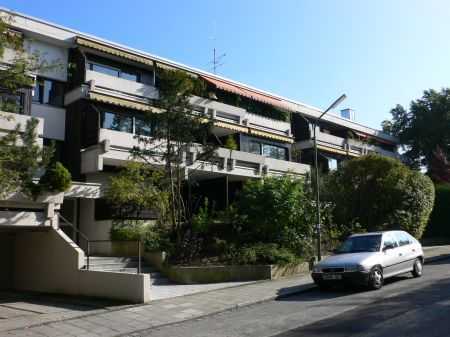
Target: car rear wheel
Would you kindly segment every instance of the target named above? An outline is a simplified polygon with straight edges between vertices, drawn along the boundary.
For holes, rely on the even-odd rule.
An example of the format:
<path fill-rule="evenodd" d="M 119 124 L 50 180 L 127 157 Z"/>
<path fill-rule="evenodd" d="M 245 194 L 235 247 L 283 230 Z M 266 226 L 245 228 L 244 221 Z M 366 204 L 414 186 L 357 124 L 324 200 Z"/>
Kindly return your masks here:
<path fill-rule="evenodd" d="M 370 289 L 375 290 L 380 289 L 383 285 L 384 280 L 383 275 L 382 269 L 379 267 L 375 267 L 370 271 L 369 278 L 369 284 L 368 284 Z"/>
<path fill-rule="evenodd" d="M 421 259 L 417 258 L 414 262 L 413 268 L 412 275 L 417 278 L 422 276 L 423 272 L 423 264 Z"/>

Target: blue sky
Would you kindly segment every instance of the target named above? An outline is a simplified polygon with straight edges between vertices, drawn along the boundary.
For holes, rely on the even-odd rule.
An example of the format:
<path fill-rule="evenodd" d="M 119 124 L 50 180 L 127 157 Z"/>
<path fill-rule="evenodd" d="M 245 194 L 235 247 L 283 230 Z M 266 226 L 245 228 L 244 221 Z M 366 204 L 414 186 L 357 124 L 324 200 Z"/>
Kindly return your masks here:
<path fill-rule="evenodd" d="M 2 0 L 0 6 L 41 18 L 205 70 L 211 70 L 212 50 L 216 46 L 219 54 L 226 53 L 225 62 L 217 71 L 220 75 L 324 109 L 343 92 L 349 97 L 341 106 L 355 108 L 357 121 L 379 129 L 381 121 L 389 116 L 389 110 L 398 103 L 408 105 L 411 99 L 419 98 L 426 88 L 438 89 L 450 85 L 450 0 L 381 0 L 375 1 L 343 0 L 184 0 L 127 0 L 79 0 L 75 1 L 45 0 L 36 1 Z"/>

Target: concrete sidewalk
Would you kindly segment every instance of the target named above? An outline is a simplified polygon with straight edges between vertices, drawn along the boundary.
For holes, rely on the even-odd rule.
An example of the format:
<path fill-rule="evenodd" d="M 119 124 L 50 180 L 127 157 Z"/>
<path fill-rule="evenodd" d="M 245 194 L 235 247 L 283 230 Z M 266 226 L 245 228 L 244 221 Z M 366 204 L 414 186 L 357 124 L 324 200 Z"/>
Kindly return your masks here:
<path fill-rule="evenodd" d="M 265 281 L 229 288 L 169 299 L 156 301 L 143 305 L 112 307 L 98 309 L 93 312 L 87 312 L 76 317 L 63 317 L 47 315 L 47 321 L 31 322 L 26 320 L 18 321 L 6 319 L 0 321 L 0 336 L 46 336 L 50 337 L 61 336 L 81 336 L 88 337 L 125 335 L 138 331 L 176 323 L 190 319 L 198 318 L 277 298 L 312 289 L 314 286 L 308 274 L 274 281 Z M 438 259 L 450 257 L 450 246 L 425 247 L 426 262 L 431 262 Z"/>

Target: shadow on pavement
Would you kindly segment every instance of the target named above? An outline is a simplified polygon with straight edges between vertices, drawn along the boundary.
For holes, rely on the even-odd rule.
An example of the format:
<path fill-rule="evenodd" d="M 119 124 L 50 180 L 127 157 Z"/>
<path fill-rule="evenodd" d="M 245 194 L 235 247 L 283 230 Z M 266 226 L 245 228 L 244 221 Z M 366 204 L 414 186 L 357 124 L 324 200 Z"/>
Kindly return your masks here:
<path fill-rule="evenodd" d="M 340 336 L 406 336 L 410 337 L 421 336 L 449 336 L 450 322 L 448 318 L 450 314 L 450 279 L 447 278 L 430 284 L 423 288 L 408 292 L 395 296 L 382 299 L 348 311 L 328 319 L 323 320 L 279 334 L 277 337 L 289 337 L 306 336 L 310 337 L 319 336 L 335 337 Z M 325 297 L 330 294 L 320 294 Z"/>
<path fill-rule="evenodd" d="M 62 311 L 66 310 L 84 312 L 94 310 L 122 306 L 126 303 L 123 302 L 84 297 L 35 293 L 37 292 L 13 291 L 0 291 L 0 306 L 6 307 L 32 312 L 37 314 L 42 313 Z"/>

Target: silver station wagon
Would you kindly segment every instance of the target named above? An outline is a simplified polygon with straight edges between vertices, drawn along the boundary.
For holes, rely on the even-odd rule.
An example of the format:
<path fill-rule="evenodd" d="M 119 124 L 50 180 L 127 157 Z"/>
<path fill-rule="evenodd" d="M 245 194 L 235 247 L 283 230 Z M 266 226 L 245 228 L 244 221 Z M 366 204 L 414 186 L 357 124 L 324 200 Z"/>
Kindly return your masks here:
<path fill-rule="evenodd" d="M 367 286 L 371 289 L 378 289 L 382 287 L 384 279 L 401 274 L 411 272 L 414 277 L 418 277 L 422 276 L 424 255 L 421 244 L 413 237 L 409 234 L 403 231 L 387 231 L 385 232 L 380 232 L 357 234 L 351 236 L 336 250 L 334 255 L 330 256 L 313 267 L 312 277 L 315 283 L 322 289 L 328 288 L 331 285 L 340 282 Z"/>

